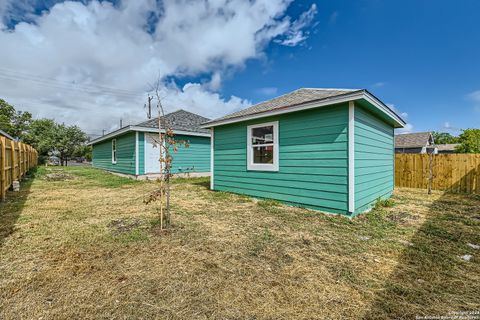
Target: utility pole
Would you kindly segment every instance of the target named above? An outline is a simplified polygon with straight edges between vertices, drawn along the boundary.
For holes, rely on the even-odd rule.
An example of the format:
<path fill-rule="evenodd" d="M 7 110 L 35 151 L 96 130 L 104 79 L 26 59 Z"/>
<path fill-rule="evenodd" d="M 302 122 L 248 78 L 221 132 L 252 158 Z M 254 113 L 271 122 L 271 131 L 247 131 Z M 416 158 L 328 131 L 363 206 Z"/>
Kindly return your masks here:
<path fill-rule="evenodd" d="M 153 99 L 153 97 L 148 96 L 148 108 L 147 115 L 148 119 L 151 119 L 152 117 L 151 106 L 151 102 Z"/>

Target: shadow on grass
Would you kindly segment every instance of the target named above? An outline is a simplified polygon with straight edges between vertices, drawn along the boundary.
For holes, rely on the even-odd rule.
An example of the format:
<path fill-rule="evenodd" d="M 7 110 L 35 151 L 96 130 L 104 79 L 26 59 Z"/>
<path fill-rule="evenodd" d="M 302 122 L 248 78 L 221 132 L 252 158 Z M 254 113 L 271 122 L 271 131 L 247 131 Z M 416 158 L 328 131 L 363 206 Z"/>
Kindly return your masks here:
<path fill-rule="evenodd" d="M 202 187 L 203 188 L 210 190 L 210 178 L 208 177 L 202 177 L 200 178 L 190 178 L 192 179 L 191 184 Z"/>
<path fill-rule="evenodd" d="M 24 207 L 26 201 L 30 192 L 31 185 L 34 179 L 37 174 L 37 169 L 35 168 L 30 170 L 27 174 L 25 179 L 21 182 L 20 191 L 18 192 L 8 191 L 5 202 L 0 202 L 0 247 L 2 247 L 5 242 L 6 238 L 10 236 L 15 230 L 15 225 Z"/>
<path fill-rule="evenodd" d="M 384 285 L 384 290 L 380 291 L 370 309 L 365 315 L 364 319 L 414 319 L 418 316 L 447 316 L 453 312 L 478 310 L 478 274 L 480 270 L 480 265 L 477 260 L 465 261 L 460 257 L 466 255 L 475 255 L 474 259 L 478 259 L 478 251 L 468 246 L 468 243 L 480 244 L 480 236 L 478 232 L 480 225 L 479 213 L 480 201 L 479 196 L 445 194 L 431 204 L 426 219 L 411 239 L 398 260 L 399 263 Z"/>

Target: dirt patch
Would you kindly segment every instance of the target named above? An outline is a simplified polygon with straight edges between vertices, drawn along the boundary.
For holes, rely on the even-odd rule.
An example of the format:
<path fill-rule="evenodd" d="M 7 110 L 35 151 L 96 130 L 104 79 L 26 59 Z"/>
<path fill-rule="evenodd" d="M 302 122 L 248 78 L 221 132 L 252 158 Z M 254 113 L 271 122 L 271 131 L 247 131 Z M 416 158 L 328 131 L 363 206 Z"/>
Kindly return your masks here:
<path fill-rule="evenodd" d="M 48 173 L 45 174 L 43 178 L 48 181 L 59 181 L 74 180 L 75 178 L 73 175 L 69 174 L 62 170 L 60 170 L 56 169 L 58 170 L 53 170 Z"/>
<path fill-rule="evenodd" d="M 112 221 L 108 224 L 108 228 L 114 233 L 118 234 L 131 232 L 133 230 L 146 227 L 146 223 L 144 220 L 138 219 L 116 219 Z"/>
<path fill-rule="evenodd" d="M 403 211 L 395 211 L 397 212 L 392 212 L 387 215 L 386 217 L 388 220 L 396 223 L 405 224 L 409 223 L 418 219 L 418 217 L 407 212 Z"/>

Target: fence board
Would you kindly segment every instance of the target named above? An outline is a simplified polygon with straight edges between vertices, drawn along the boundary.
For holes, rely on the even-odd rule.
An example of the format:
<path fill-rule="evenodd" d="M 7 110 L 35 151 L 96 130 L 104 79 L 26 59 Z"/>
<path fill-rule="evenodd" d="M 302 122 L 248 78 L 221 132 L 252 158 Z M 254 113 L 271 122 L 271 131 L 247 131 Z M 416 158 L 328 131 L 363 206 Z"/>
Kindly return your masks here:
<path fill-rule="evenodd" d="M 420 188 L 427 189 L 430 175 L 429 170 L 430 161 L 432 161 L 432 189 L 437 190 L 443 190 L 460 193 L 471 193 L 480 194 L 480 154 L 442 154 L 438 155 L 416 154 L 395 154 L 395 186 L 399 187 Z"/>
<path fill-rule="evenodd" d="M 35 149 L 28 145 L 8 139 L 4 137 L 0 137 L 0 201 L 5 201 L 6 193 L 14 181 L 22 179 L 29 169 L 37 165 L 38 158 L 38 154 Z"/>

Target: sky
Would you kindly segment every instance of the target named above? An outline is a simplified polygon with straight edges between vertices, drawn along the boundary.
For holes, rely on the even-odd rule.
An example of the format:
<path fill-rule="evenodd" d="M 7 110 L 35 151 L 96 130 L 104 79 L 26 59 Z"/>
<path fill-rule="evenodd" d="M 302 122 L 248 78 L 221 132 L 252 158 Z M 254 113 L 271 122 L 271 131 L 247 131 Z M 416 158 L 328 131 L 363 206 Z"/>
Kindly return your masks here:
<path fill-rule="evenodd" d="M 393 1 L 371 0 L 304 0 L 170 0 L 66 1 L 0 0 L 0 96 L 20 110 L 30 111 L 35 118 L 46 117 L 68 124 L 76 124 L 92 136 L 117 129 L 121 118 L 124 125 L 139 122 L 146 118 L 144 107 L 148 94 L 157 84 L 166 110 L 173 111 L 181 108 L 211 118 L 218 117 L 302 87 L 367 89 L 397 111 L 408 124 L 397 133 L 435 130 L 459 134 L 461 129 L 480 126 L 480 0 L 415 0 Z"/>

